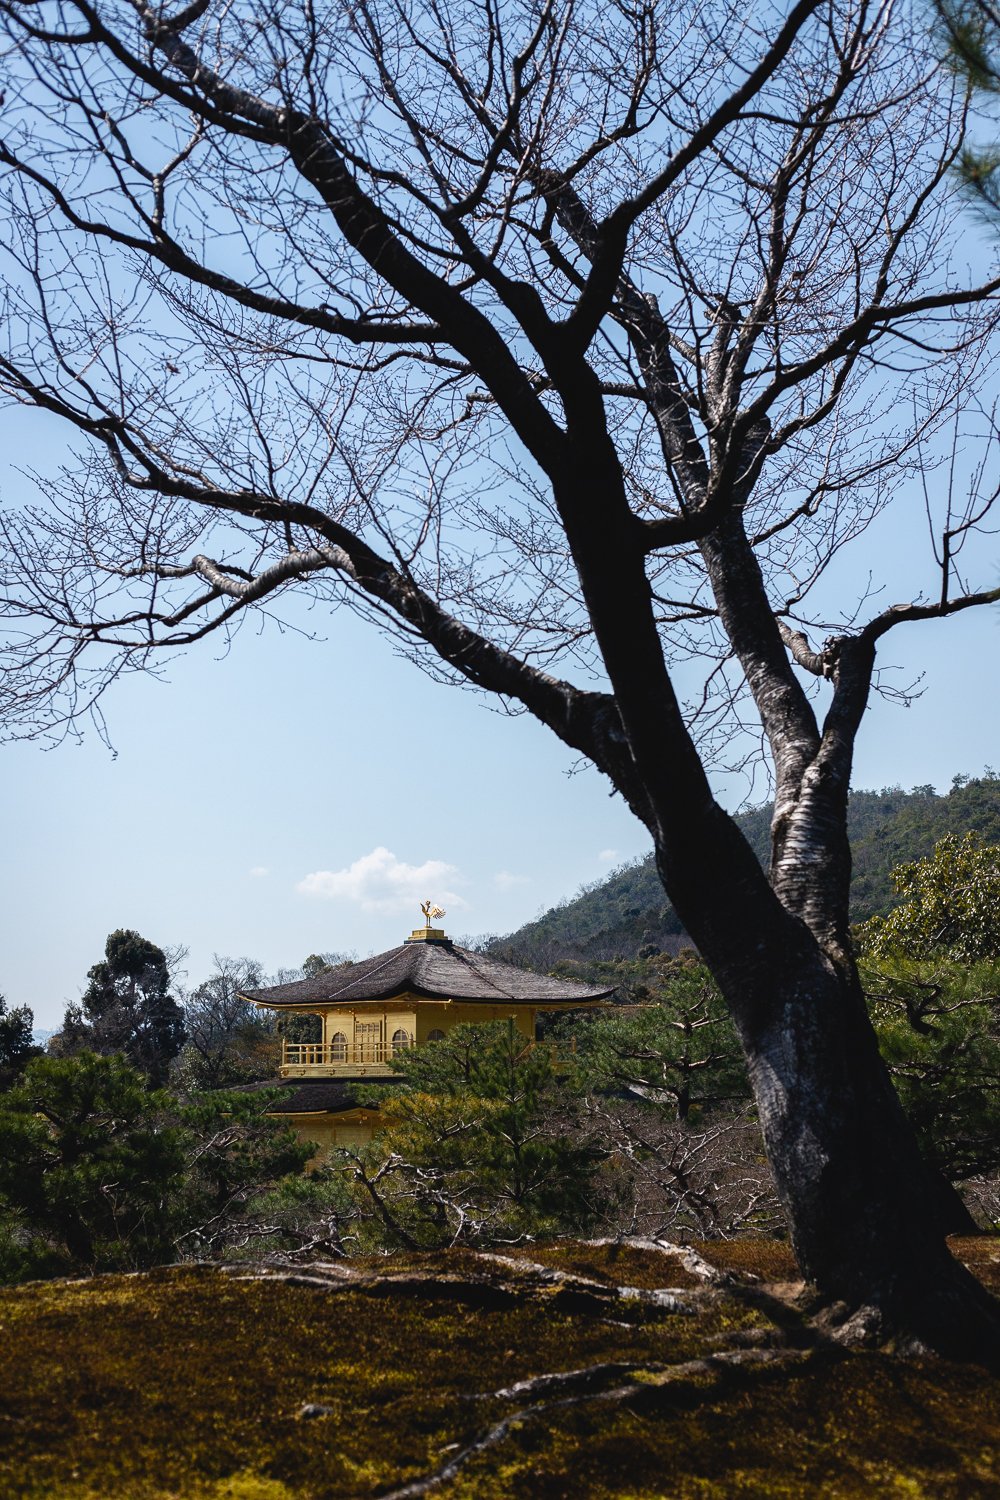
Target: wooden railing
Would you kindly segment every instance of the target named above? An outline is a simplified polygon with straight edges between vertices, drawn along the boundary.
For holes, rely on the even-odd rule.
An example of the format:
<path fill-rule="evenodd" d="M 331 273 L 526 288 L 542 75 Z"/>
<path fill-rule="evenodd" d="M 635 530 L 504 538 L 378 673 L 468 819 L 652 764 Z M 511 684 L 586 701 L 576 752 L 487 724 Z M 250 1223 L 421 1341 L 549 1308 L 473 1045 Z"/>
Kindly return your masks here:
<path fill-rule="evenodd" d="M 340 1067 L 357 1067 L 365 1065 L 385 1067 L 392 1057 L 408 1050 L 415 1045 L 412 1041 L 388 1041 L 364 1040 L 359 1042 L 295 1043 L 283 1041 L 282 1068 L 319 1068 L 335 1070 Z M 576 1037 L 561 1042 L 525 1040 L 522 1057 L 539 1048 L 548 1050 L 553 1064 L 557 1064 L 576 1051 Z"/>
<path fill-rule="evenodd" d="M 322 1066 L 382 1063 L 413 1045 L 412 1042 L 367 1041 L 358 1044 L 344 1043 L 283 1043 L 282 1065 L 287 1066 Z"/>

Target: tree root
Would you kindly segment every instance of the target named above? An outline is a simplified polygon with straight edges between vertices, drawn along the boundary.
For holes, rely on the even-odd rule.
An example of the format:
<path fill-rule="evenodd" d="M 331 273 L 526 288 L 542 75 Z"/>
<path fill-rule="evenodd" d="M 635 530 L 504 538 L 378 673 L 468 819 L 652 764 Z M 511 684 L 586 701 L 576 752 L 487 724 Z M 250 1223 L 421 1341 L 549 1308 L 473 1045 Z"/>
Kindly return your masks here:
<path fill-rule="evenodd" d="M 480 1260 L 514 1270 L 520 1275 L 533 1278 L 543 1286 L 556 1287 L 566 1294 L 564 1302 L 572 1297 L 587 1299 L 596 1295 L 599 1301 L 618 1299 L 639 1303 L 673 1313 L 689 1314 L 694 1311 L 689 1300 L 690 1294 L 679 1288 L 642 1288 L 630 1285 L 601 1282 L 574 1272 L 566 1272 L 539 1262 L 484 1251 L 475 1253 Z"/>
<path fill-rule="evenodd" d="M 652 1316 L 692 1315 L 701 1296 L 699 1289 L 648 1288 L 611 1284 L 515 1257 L 475 1252 L 484 1269 L 483 1277 L 451 1271 L 374 1270 L 352 1267 L 342 1262 L 320 1262 L 289 1270 L 272 1266 L 220 1268 L 237 1280 L 266 1280 L 329 1291 L 350 1291 L 370 1296 L 420 1296 L 451 1301 L 474 1307 L 495 1308 L 541 1298 L 563 1311 L 601 1317 L 630 1308 Z M 516 1274 L 506 1276 L 497 1275 L 497 1267 Z"/>
<path fill-rule="evenodd" d="M 891 1303 L 886 1307 L 876 1299 L 851 1306 L 845 1303 L 827 1303 L 809 1308 L 809 1327 L 832 1344 L 846 1349 L 879 1350 L 905 1358 L 929 1356 L 979 1364 L 994 1373 L 1000 1373 L 1000 1302 L 969 1275 L 966 1300 L 960 1294 L 964 1288 L 931 1285 L 915 1308 L 908 1301 L 901 1315 Z"/>
<path fill-rule="evenodd" d="M 728 1286 L 734 1279 L 731 1273 L 714 1266 L 691 1247 L 672 1241 L 632 1236 L 596 1238 L 580 1241 L 583 1246 L 599 1248 L 614 1246 L 655 1252 L 677 1260 L 688 1273 L 703 1281 L 720 1286 Z"/>
<path fill-rule="evenodd" d="M 536 1377 L 502 1389 L 477 1395 L 476 1400 L 516 1399 L 543 1391 L 549 1397 L 558 1392 L 558 1399 L 546 1399 L 524 1406 L 486 1428 L 434 1471 L 377 1496 L 375 1500 L 416 1500 L 454 1479 L 469 1462 L 505 1440 L 519 1427 L 586 1404 L 600 1403 L 607 1407 L 629 1405 L 649 1412 L 669 1406 L 690 1406 L 717 1395 L 741 1368 L 749 1366 L 802 1364 L 809 1356 L 793 1351 L 743 1350 L 716 1354 L 670 1366 L 608 1364 Z M 622 1374 L 634 1377 L 628 1385 L 605 1385 L 605 1381 L 621 1379 Z"/>
<path fill-rule="evenodd" d="M 724 1296 L 760 1313 L 770 1326 L 759 1329 L 742 1329 L 712 1340 L 730 1350 L 878 1349 L 904 1357 L 929 1353 L 1000 1369 L 1000 1314 L 996 1300 L 966 1271 L 953 1284 L 930 1277 L 915 1307 L 913 1294 L 896 1306 L 876 1298 L 852 1306 L 823 1299 L 807 1283 L 750 1283 L 740 1275 L 717 1270 L 688 1248 L 657 1241 L 591 1241 L 632 1245 L 637 1249 L 657 1249 L 667 1256 L 685 1257 L 687 1269 L 704 1283 L 694 1288 L 645 1288 L 602 1281 L 523 1258 L 490 1252 L 466 1251 L 464 1265 L 454 1268 L 358 1267 L 341 1260 L 288 1268 L 272 1264 L 219 1268 L 242 1280 L 268 1279 L 329 1292 L 350 1291 L 373 1297 L 419 1297 L 488 1310 L 539 1302 L 556 1311 L 628 1325 L 695 1313 Z M 976 1311 L 978 1332 L 969 1333 L 969 1307 Z"/>
<path fill-rule="evenodd" d="M 460 1399 L 475 1402 L 501 1400 L 520 1400 L 527 1396 L 543 1395 L 574 1395 L 589 1392 L 607 1385 L 609 1381 L 630 1377 L 639 1374 L 658 1373 L 671 1368 L 660 1363 L 640 1362 L 607 1362 L 574 1370 L 544 1374 L 519 1381 L 493 1391 L 470 1394 Z"/>

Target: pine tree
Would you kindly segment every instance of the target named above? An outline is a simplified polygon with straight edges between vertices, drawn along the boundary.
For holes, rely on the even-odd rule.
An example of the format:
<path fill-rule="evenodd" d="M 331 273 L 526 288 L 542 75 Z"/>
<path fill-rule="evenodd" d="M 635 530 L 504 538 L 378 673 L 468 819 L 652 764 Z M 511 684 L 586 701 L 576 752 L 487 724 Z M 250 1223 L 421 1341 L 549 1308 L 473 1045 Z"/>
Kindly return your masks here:
<path fill-rule="evenodd" d="M 169 992 L 171 982 L 167 958 L 162 949 L 132 930 L 119 929 L 108 936 L 104 959 L 88 971 L 89 984 L 80 1006 L 69 1006 L 53 1051 L 63 1055 L 89 1051 L 103 1055 L 120 1054 L 157 1084 L 164 1082 L 170 1062 L 180 1051 L 185 1039 L 183 1010 Z"/>

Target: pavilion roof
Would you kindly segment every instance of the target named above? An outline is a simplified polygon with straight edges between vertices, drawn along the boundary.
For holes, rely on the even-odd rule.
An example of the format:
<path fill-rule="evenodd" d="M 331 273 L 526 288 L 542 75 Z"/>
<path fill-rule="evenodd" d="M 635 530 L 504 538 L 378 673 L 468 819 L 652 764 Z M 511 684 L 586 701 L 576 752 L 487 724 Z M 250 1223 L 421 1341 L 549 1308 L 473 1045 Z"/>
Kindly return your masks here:
<path fill-rule="evenodd" d="M 605 999 L 614 990 L 561 980 L 519 969 L 505 962 L 459 947 L 446 939 L 409 941 L 378 955 L 321 973 L 313 978 L 244 993 L 247 998 L 270 1007 L 352 1004 L 358 1002 L 388 1000 L 407 994 L 421 998 L 504 1005 L 521 1004 L 543 1008 L 547 1005 L 588 1004 Z"/>

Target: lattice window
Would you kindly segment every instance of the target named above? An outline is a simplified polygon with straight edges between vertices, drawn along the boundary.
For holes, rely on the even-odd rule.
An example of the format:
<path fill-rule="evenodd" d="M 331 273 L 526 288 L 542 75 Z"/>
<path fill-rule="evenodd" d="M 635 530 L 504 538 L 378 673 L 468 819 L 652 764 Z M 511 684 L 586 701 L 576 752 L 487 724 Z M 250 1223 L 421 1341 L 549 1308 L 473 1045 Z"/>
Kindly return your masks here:
<path fill-rule="evenodd" d="M 382 1043 L 381 1038 L 381 1021 L 357 1022 L 356 1027 L 356 1050 L 357 1060 L 363 1062 L 372 1062 L 381 1060 Z"/>

